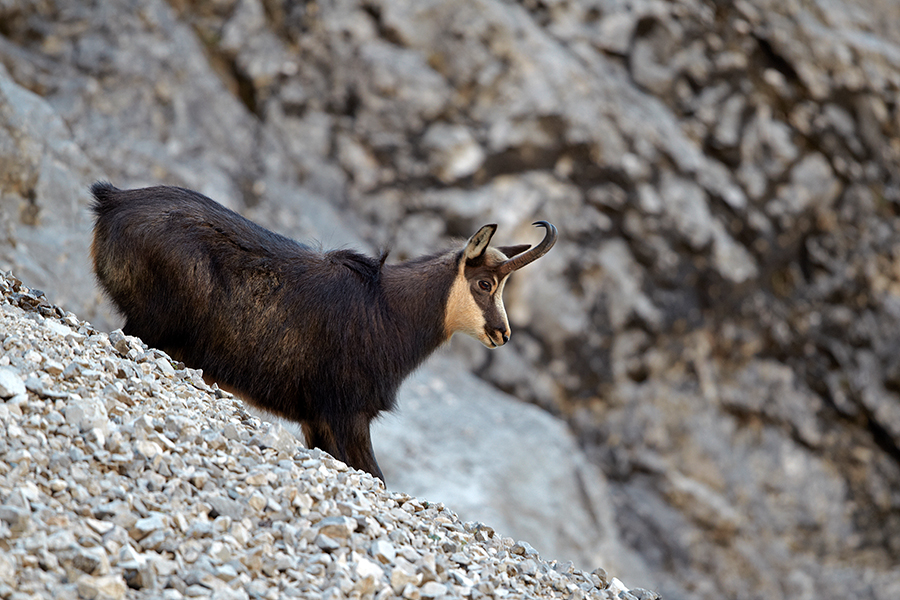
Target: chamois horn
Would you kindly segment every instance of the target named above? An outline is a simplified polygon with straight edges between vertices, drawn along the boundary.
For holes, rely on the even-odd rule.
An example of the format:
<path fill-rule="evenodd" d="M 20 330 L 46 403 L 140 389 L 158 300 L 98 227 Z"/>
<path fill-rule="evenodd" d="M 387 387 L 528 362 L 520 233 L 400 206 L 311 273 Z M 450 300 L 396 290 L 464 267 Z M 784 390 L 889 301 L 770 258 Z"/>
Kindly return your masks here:
<path fill-rule="evenodd" d="M 537 221 L 532 225 L 544 227 L 547 230 L 544 238 L 538 245 L 523 253 L 513 257 L 503 263 L 498 267 L 500 276 L 502 276 L 520 269 L 541 257 L 551 249 L 557 240 L 558 234 L 556 227 L 546 221 Z"/>

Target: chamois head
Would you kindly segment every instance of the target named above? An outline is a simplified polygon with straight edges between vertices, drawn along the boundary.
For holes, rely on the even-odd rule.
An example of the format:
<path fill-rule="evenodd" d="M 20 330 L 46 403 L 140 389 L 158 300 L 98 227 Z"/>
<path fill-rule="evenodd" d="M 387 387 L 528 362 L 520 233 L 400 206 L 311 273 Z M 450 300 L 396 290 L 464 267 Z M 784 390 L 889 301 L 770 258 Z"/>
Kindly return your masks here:
<path fill-rule="evenodd" d="M 507 343 L 511 334 L 502 296 L 506 280 L 510 274 L 546 254 L 557 240 L 557 229 L 547 221 L 538 221 L 533 224 L 547 229 L 544 239 L 535 247 L 529 250 L 529 244 L 491 248 L 489 243 L 497 228 L 496 224 L 486 225 L 473 235 L 459 254 L 457 266 L 458 272 L 450 291 L 445 312 L 445 329 L 448 338 L 458 331 L 476 338 L 489 348 L 495 348 Z"/>

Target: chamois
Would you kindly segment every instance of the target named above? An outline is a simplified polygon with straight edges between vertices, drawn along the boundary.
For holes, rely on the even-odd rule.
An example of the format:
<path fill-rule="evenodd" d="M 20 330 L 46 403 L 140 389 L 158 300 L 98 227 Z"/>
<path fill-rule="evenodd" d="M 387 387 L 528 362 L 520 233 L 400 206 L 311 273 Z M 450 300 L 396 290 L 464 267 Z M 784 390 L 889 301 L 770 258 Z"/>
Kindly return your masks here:
<path fill-rule="evenodd" d="M 320 251 L 269 231 L 197 192 L 169 185 L 122 191 L 103 181 L 92 185 L 95 218 L 91 254 L 97 280 L 127 320 L 122 329 L 230 388 L 251 405 L 300 424 L 309 447 L 319 447 L 348 464 L 383 479 L 371 445 L 369 424 L 380 412 L 393 409 L 399 384 L 430 354 L 456 332 L 466 333 L 492 349 L 506 344 L 511 333 L 501 295 L 508 275 L 547 253 L 557 240 L 556 227 L 542 220 L 534 224 L 546 228 L 544 239 L 536 246 L 488 247 L 497 225 L 483 225 L 463 247 L 395 264 L 385 264 L 386 252 L 376 259 L 350 250 Z"/>

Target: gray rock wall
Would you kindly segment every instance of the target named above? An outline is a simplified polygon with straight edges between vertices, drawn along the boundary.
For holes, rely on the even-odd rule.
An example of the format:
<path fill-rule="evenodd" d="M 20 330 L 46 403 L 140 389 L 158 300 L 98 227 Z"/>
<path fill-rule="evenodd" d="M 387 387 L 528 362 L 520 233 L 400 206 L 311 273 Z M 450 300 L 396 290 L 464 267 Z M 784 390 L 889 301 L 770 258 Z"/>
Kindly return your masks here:
<path fill-rule="evenodd" d="M 4 226 L 0 262 L 71 309 L 103 326 L 116 324 L 93 290 L 86 264 L 85 185 L 98 176 L 122 186 L 164 181 L 196 188 L 287 234 L 368 248 L 391 244 L 395 259 L 417 254 L 494 221 L 504 242 L 536 239 L 529 222 L 542 217 L 558 225 L 562 239 L 548 256 L 516 275 L 506 290 L 514 341 L 497 353 L 463 342 L 452 346 L 469 368 L 501 388 L 567 419 L 595 466 L 606 474 L 621 534 L 653 569 L 667 598 L 887 597 L 900 586 L 900 418 L 898 218 L 900 11 L 894 2 L 677 1 L 463 2 L 346 1 L 310 4 L 257 0 L 106 3 L 99 7 L 49 2 L 38 5 L 13 0 L 0 7 L 0 210 Z"/>

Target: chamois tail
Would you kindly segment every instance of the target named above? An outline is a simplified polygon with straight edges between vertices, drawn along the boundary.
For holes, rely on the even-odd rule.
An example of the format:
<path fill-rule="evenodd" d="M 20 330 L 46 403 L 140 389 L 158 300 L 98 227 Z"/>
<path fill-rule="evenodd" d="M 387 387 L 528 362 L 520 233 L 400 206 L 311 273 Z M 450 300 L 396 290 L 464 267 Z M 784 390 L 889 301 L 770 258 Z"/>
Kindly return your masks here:
<path fill-rule="evenodd" d="M 96 217 L 100 218 L 118 206 L 122 198 L 120 190 L 107 181 L 98 181 L 91 186 L 90 190 L 94 198 L 91 208 Z"/>

